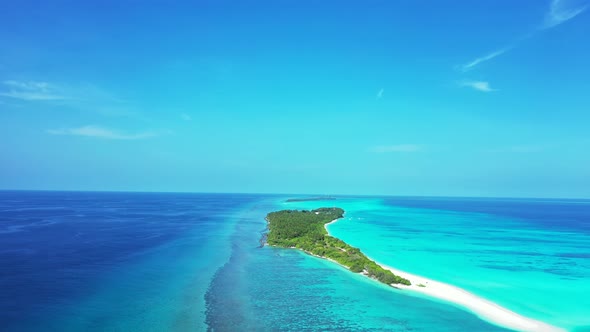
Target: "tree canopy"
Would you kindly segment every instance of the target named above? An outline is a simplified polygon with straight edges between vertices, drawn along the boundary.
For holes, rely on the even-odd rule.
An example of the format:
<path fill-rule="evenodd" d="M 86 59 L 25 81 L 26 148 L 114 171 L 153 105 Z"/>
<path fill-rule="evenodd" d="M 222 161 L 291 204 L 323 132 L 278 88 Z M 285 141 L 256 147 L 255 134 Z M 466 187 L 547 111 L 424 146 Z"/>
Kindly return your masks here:
<path fill-rule="evenodd" d="M 353 247 L 338 239 L 329 235 L 325 228 L 325 224 L 343 217 L 344 209 L 333 207 L 335 208 L 321 208 L 313 210 L 285 210 L 268 213 L 267 218 L 269 231 L 267 237 L 268 244 L 281 247 L 300 249 L 311 254 L 331 259 L 357 273 L 362 272 L 386 284 L 399 284 L 410 285 L 410 281 L 394 274 L 389 270 L 385 269 L 366 257 L 358 248 Z"/>

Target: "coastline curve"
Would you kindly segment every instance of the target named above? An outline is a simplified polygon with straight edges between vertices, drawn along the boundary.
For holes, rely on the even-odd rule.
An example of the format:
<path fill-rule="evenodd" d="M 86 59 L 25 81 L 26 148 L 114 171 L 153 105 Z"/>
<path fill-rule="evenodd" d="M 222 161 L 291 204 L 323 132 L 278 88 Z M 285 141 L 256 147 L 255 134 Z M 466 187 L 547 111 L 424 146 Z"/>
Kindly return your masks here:
<path fill-rule="evenodd" d="M 384 268 L 401 277 L 411 281 L 411 285 L 396 285 L 396 289 L 412 291 L 419 293 L 429 297 L 439 299 L 462 308 L 474 314 L 480 318 L 486 321 L 499 326 L 519 331 L 532 332 L 565 332 L 565 329 L 523 316 L 486 299 L 469 292 L 461 288 L 400 270 L 390 266 L 385 265 L 372 258 L 366 256 Z M 323 225 L 327 231 L 331 236 L 328 226 L 335 223 L 341 219 L 337 219 Z"/>

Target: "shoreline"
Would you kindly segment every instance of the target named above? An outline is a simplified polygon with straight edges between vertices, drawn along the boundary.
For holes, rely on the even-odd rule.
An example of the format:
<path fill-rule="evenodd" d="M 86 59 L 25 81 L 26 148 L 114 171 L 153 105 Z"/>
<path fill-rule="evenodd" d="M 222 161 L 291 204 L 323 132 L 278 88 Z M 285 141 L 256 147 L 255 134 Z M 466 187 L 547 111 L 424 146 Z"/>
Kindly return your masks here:
<path fill-rule="evenodd" d="M 399 284 L 389 285 L 397 289 L 412 291 L 451 303 L 469 311 L 484 320 L 491 323 L 502 327 L 519 331 L 534 332 L 563 332 L 567 330 L 534 319 L 523 316 L 486 299 L 455 286 L 406 272 L 380 263 L 372 258 L 367 256 L 371 260 L 375 261 L 379 265 L 397 275 L 410 280 L 411 284 L 410 286 Z M 337 219 L 323 225 L 330 236 L 331 236 L 327 226 L 340 220 Z"/>

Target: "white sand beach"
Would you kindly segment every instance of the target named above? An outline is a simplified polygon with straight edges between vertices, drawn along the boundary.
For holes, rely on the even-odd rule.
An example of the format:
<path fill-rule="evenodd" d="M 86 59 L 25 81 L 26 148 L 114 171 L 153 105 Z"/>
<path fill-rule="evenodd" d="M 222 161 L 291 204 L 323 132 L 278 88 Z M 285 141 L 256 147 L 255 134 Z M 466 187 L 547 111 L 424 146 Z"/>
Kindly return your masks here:
<path fill-rule="evenodd" d="M 412 274 L 382 264 L 376 263 L 398 275 L 411 281 L 412 285 L 408 286 L 402 285 L 395 285 L 395 287 L 418 292 L 456 304 L 467 309 L 483 319 L 500 326 L 521 331 L 549 332 L 552 331 L 564 331 L 566 330 L 536 320 L 525 317 L 469 292 L 457 287 L 447 284 Z M 424 285 L 425 287 L 417 286 Z"/>
<path fill-rule="evenodd" d="M 529 318 L 525 317 L 498 305 L 497 304 L 457 287 L 409 273 L 389 266 L 384 265 L 369 257 L 384 268 L 388 269 L 397 275 L 410 280 L 411 285 L 407 286 L 399 284 L 393 285 L 399 289 L 417 292 L 439 299 L 453 303 L 475 314 L 479 317 L 491 323 L 507 328 L 519 331 L 536 332 L 551 332 L 564 331 L 566 330 Z M 327 226 L 339 220 L 335 220 L 325 225 L 329 233 Z"/>

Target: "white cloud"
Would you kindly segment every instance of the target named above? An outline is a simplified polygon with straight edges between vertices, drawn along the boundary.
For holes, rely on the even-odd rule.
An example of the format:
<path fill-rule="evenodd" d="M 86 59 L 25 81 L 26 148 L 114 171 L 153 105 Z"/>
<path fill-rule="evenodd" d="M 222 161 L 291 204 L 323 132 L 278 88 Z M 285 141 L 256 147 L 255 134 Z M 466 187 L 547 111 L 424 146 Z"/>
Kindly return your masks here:
<path fill-rule="evenodd" d="M 142 110 L 133 102 L 119 97 L 92 84 L 84 83 L 69 84 L 55 83 L 43 81 L 5 80 L 7 81 L 0 81 L 0 103 L 10 104 L 15 108 L 27 102 L 41 103 L 53 105 L 58 105 L 64 109 L 74 110 L 88 112 L 92 112 L 111 117 L 131 117 L 143 121 L 147 119 L 143 114 Z"/>
<path fill-rule="evenodd" d="M 544 24 L 543 29 L 551 28 L 570 20 L 577 16 L 583 12 L 588 8 L 589 4 L 587 0 L 552 0 L 550 6 L 549 11 L 546 16 Z"/>
<path fill-rule="evenodd" d="M 55 101 L 65 105 L 77 106 L 86 105 L 90 103 L 97 105 L 101 108 L 119 108 L 128 107 L 128 101 L 119 98 L 91 84 L 79 83 L 72 85 L 59 84 L 42 81 L 27 81 L 7 80 L 0 83 L 0 96 L 8 97 L 28 101 Z"/>
<path fill-rule="evenodd" d="M 481 57 L 477 58 L 474 60 L 466 64 L 461 66 L 461 70 L 463 71 L 467 71 L 480 64 L 495 58 L 503 54 L 509 50 L 511 48 L 505 48 L 493 52 Z"/>
<path fill-rule="evenodd" d="M 538 30 L 543 30 L 552 28 L 574 18 L 586 10 L 590 5 L 590 0 L 551 0 L 548 12 L 545 16 L 545 20 L 540 29 L 531 32 L 518 39 L 508 46 L 488 54 L 475 59 L 458 67 L 463 71 L 467 71 L 474 68 L 480 64 L 493 59 L 505 53 L 515 47 L 523 41 L 534 36 Z"/>
<path fill-rule="evenodd" d="M 422 150 L 422 146 L 414 144 L 400 144 L 398 145 L 385 145 L 372 147 L 370 150 L 371 152 L 380 153 L 401 152 L 416 152 Z"/>
<path fill-rule="evenodd" d="M 180 113 L 182 114 L 180 115 L 183 120 L 186 121 L 192 121 L 192 117 L 188 114 L 184 113 Z"/>
<path fill-rule="evenodd" d="M 119 132 L 111 129 L 95 126 L 90 125 L 77 128 L 72 128 L 52 129 L 45 131 L 49 134 L 56 135 L 85 136 L 86 137 L 92 137 L 104 139 L 121 140 L 132 140 L 143 139 L 156 136 L 156 134 L 152 132 L 147 132 L 131 134 Z"/>
<path fill-rule="evenodd" d="M 384 89 L 382 88 L 378 91 L 377 95 L 378 96 L 375 98 L 380 99 L 383 97 Z"/>
<path fill-rule="evenodd" d="M 469 87 L 482 92 L 490 92 L 497 91 L 496 89 L 492 89 L 489 83 L 490 82 L 482 81 L 467 81 L 469 80 L 460 82 L 460 85 L 465 87 Z"/>
<path fill-rule="evenodd" d="M 28 90 L 44 90 L 50 87 L 50 84 L 46 82 L 24 81 L 7 80 L 2 83 L 7 86 L 12 87 Z"/>
<path fill-rule="evenodd" d="M 47 82 L 33 81 L 20 81 L 8 80 L 1 83 L 5 88 L 0 93 L 1 96 L 29 101 L 63 100 L 67 98 L 58 87 Z"/>

